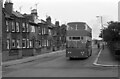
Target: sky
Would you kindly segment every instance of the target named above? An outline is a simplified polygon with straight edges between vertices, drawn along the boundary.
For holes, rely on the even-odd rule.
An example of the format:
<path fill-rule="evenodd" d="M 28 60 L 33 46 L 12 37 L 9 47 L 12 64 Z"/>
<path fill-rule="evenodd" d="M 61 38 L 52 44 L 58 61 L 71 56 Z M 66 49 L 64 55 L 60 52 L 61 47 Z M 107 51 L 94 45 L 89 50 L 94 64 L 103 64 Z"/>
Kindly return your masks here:
<path fill-rule="evenodd" d="M 46 19 L 46 15 L 51 16 L 52 20 L 52 23 L 55 23 L 56 20 L 61 22 L 59 23 L 62 24 L 70 22 L 86 22 L 92 29 L 92 34 L 93 38 L 100 39 L 98 36 L 99 36 L 100 31 L 101 27 L 100 22 L 101 21 L 100 18 L 95 17 L 97 16 L 102 16 L 103 24 L 106 24 L 106 22 L 111 21 L 117 21 L 118 19 L 118 4 L 119 0 L 11 0 L 14 4 L 13 6 L 15 11 L 20 11 L 19 7 L 20 8 L 21 6 L 21 13 L 28 13 L 28 14 L 32 11 L 30 10 L 36 8 L 35 4 L 37 4 L 37 7 L 39 19 Z"/>

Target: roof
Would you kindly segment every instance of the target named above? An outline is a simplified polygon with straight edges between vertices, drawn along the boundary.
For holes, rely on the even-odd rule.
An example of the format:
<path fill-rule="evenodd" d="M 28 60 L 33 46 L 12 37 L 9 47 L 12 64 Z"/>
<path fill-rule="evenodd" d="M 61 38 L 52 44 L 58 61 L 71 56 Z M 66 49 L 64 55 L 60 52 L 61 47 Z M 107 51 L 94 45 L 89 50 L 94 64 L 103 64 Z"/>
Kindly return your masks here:
<path fill-rule="evenodd" d="M 24 18 L 22 14 L 19 12 L 11 11 L 13 12 L 11 13 L 17 17 Z"/>
<path fill-rule="evenodd" d="M 2 8 L 2 12 L 4 13 L 5 18 L 14 19 L 4 10 L 6 9 Z"/>
<path fill-rule="evenodd" d="M 51 25 L 52 27 L 56 27 L 55 26 L 52 22 Z"/>
<path fill-rule="evenodd" d="M 12 10 L 12 15 L 15 15 L 13 16 L 24 18 L 24 17 L 21 13 L 16 11 L 17 12 L 13 11 Z M 2 8 L 2 9 L 4 13 L 6 18 L 11 18 L 11 14 L 7 13 L 8 12 L 4 9 L 6 8 Z"/>

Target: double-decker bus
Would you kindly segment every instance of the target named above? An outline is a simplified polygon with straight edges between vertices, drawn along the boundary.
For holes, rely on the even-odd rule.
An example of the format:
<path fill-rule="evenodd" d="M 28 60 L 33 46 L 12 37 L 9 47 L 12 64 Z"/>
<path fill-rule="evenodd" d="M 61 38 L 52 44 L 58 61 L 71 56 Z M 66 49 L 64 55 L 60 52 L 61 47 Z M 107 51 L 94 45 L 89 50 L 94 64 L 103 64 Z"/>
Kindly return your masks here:
<path fill-rule="evenodd" d="M 84 22 L 71 22 L 67 23 L 66 40 L 66 57 L 69 57 L 70 59 L 73 58 L 87 58 L 91 56 L 92 54 L 92 29 Z"/>

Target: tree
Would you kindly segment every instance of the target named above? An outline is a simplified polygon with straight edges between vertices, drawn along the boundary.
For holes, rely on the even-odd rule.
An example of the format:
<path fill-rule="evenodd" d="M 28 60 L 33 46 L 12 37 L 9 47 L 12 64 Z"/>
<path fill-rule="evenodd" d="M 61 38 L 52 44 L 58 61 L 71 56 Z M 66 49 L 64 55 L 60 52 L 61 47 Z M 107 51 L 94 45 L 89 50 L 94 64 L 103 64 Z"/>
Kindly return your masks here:
<path fill-rule="evenodd" d="M 107 42 L 108 41 L 119 41 L 120 39 L 120 23 L 119 22 L 115 22 L 111 21 L 109 22 L 108 23 L 108 27 L 103 29 L 102 31 L 101 29 L 101 32 L 99 36 L 100 37 L 102 38 L 103 37 L 103 40 Z M 101 35 L 103 34 L 103 36 Z M 102 32 L 103 32 L 103 33 L 102 33 Z"/>

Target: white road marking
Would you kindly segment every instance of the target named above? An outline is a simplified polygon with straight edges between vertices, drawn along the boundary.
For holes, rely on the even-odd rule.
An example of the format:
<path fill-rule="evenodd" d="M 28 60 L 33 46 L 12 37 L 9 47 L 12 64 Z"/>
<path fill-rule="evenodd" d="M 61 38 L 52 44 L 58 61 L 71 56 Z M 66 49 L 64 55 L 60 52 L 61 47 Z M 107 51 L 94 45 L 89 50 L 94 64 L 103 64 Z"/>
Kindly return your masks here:
<path fill-rule="evenodd" d="M 101 49 L 98 54 L 93 64 L 97 66 L 110 67 L 119 67 L 120 65 L 112 65 L 104 64 L 100 64 L 99 65 L 98 60 L 102 51 L 102 49 Z"/>

